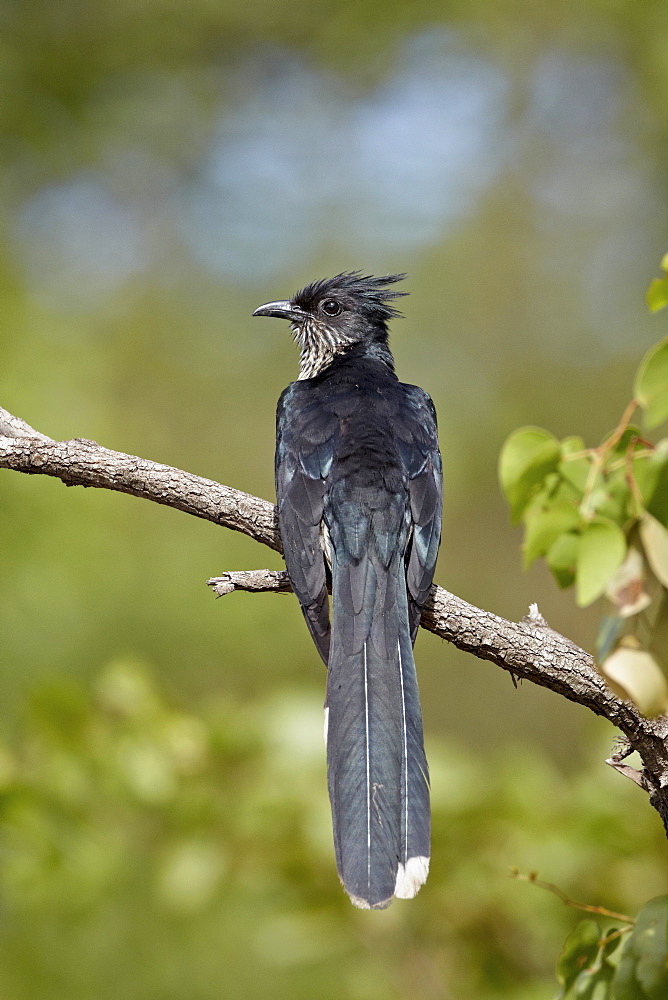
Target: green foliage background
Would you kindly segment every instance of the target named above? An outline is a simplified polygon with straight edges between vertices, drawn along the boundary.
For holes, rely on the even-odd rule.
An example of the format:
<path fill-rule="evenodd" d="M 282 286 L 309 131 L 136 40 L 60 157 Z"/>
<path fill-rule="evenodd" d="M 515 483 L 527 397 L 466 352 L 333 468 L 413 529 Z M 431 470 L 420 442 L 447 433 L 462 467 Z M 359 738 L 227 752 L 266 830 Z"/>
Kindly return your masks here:
<path fill-rule="evenodd" d="M 552 626 L 593 649 L 600 609 L 578 610 L 539 564 L 522 574 L 519 529 L 511 529 L 496 480 L 497 455 L 509 432 L 528 423 L 596 442 L 618 422 L 640 357 L 663 333 L 662 316 L 647 316 L 643 292 L 664 249 L 664 153 L 665 7 L 661 2 L 444 2 L 248 4 L 8 0 L 0 46 L 0 230 L 0 388 L 2 404 L 54 438 L 85 436 L 271 498 L 275 399 L 296 371 L 296 354 L 284 330 L 251 320 L 252 308 L 318 276 L 358 266 L 366 272 L 409 271 L 404 320 L 393 325 L 399 375 L 428 389 L 437 404 L 446 472 L 445 530 L 437 580 L 466 599 L 515 620 L 535 601 Z M 421 635 L 417 647 L 435 811 L 432 875 L 417 899 L 378 915 L 355 912 L 338 888 L 331 848 L 320 726 L 324 676 L 290 597 L 236 595 L 214 603 L 204 581 L 222 570 L 281 564 L 249 540 L 139 500 L 3 472 L 0 476 L 0 993 L 10 998 L 331 997 L 537 1000 L 554 995 L 554 956 L 577 917 L 548 895 L 506 878 L 509 866 L 535 869 L 575 897 L 630 913 L 665 889 L 665 847 L 659 823 L 640 791 L 604 767 L 614 732 L 579 708 L 526 685 L 516 691 L 503 673 Z M 221 130 L 230 142 L 256 114 L 259 82 L 275 63 L 279 111 L 303 99 L 304 82 L 282 88 L 286 64 L 303 65 L 339 103 L 320 112 L 327 122 L 399 106 L 421 64 L 410 40 L 437 31 L 454 43 L 465 82 L 466 58 L 494 68 L 506 98 L 499 134 L 508 144 L 494 174 L 430 230 L 434 208 L 411 225 L 412 173 L 356 234 L 353 180 L 321 196 L 314 119 L 292 120 L 289 142 L 305 172 L 268 181 L 271 198 L 254 191 L 239 225 L 255 229 L 256 243 L 236 245 L 221 224 L 214 233 L 239 268 L 215 268 L 182 234 L 190 196 Z M 280 235 L 270 210 L 289 196 L 296 211 L 332 199 Z M 109 277 L 140 223 L 138 262 L 116 281 Z M 74 178 L 81 201 L 39 201 L 44 193 L 69 191 Z M 221 199 L 234 206 L 239 176 L 229 174 Z M 255 161 L 272 165 L 261 132 Z M 462 118 L 475 115 L 463 85 Z M 109 201 L 84 208 L 101 188 Z M 482 145 L 469 170 L 490 154 Z M 570 77 L 590 83 L 568 91 Z"/>

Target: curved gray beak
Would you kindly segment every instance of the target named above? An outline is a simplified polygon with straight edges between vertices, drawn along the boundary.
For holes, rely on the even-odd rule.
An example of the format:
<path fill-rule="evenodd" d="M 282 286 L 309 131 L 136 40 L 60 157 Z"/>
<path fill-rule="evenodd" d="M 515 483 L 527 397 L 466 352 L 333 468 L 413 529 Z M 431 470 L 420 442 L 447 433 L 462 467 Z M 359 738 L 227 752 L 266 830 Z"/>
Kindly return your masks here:
<path fill-rule="evenodd" d="M 265 304 L 257 308 L 252 314 L 254 316 L 265 316 L 281 318 L 293 321 L 298 321 L 304 319 L 306 313 L 297 306 L 293 305 L 290 301 L 273 301 Z"/>

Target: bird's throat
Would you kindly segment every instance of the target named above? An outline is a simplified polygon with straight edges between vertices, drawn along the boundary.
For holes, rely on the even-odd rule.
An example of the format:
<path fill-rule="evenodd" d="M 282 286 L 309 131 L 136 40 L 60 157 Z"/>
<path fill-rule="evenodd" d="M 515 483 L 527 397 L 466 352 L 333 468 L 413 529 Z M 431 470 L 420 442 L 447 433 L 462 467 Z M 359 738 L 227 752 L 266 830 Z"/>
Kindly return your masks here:
<path fill-rule="evenodd" d="M 335 332 L 326 327 L 307 322 L 293 327 L 296 341 L 300 344 L 300 368 L 299 381 L 315 377 L 328 367 L 335 359 L 350 347 L 350 342 L 346 339 L 337 336 Z"/>

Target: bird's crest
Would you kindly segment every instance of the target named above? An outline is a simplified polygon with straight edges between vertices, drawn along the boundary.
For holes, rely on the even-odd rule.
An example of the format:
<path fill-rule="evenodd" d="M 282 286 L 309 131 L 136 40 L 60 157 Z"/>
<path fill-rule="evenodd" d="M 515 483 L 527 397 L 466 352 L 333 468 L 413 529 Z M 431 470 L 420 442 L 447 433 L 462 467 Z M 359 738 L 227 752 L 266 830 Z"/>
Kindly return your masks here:
<path fill-rule="evenodd" d="M 292 301 L 306 311 L 310 311 L 317 302 L 328 296 L 342 296 L 356 300 L 372 318 L 378 321 L 385 322 L 394 317 L 401 317 L 401 312 L 389 304 L 393 299 L 405 296 L 407 292 L 396 291 L 386 287 L 402 280 L 406 277 L 405 273 L 395 274 L 378 277 L 363 274 L 359 271 L 341 273 L 331 278 L 323 279 L 313 282 L 297 292 Z"/>

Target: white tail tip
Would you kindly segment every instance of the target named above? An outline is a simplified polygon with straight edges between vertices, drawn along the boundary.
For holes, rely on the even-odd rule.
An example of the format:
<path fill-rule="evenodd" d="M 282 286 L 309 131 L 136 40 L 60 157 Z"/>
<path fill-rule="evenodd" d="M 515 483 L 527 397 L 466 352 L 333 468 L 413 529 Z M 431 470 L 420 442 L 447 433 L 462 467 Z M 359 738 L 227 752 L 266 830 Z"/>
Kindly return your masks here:
<path fill-rule="evenodd" d="M 394 895 L 399 898 L 408 899 L 413 898 L 427 878 L 429 870 L 430 858 L 423 856 L 416 856 L 408 859 L 405 865 L 399 864 L 396 880 Z"/>

